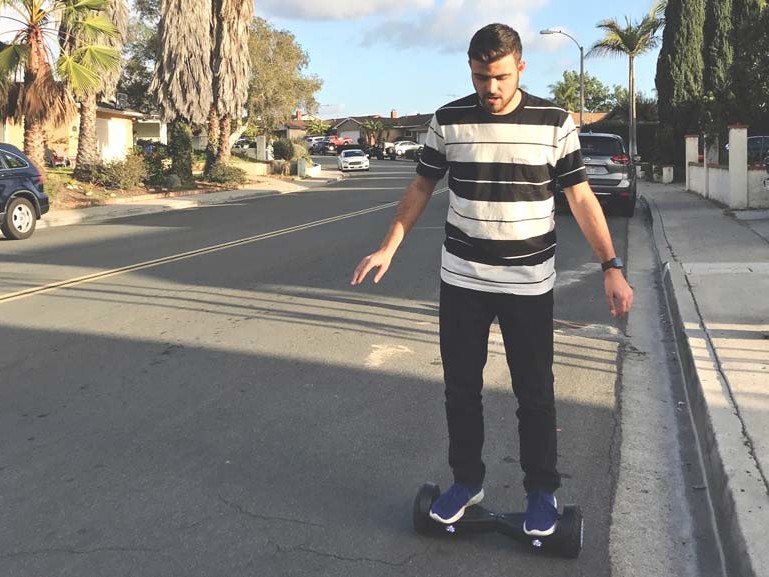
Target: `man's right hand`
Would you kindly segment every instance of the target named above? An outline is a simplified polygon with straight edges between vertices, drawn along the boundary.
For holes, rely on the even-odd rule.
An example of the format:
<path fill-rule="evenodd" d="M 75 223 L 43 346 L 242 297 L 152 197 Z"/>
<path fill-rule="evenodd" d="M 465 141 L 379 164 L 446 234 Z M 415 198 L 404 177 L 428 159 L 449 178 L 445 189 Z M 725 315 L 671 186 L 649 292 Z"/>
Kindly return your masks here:
<path fill-rule="evenodd" d="M 369 272 L 375 268 L 379 268 L 374 278 L 375 283 L 379 282 L 389 268 L 393 255 L 387 251 L 381 249 L 362 259 L 355 270 L 351 281 L 351 285 L 357 285 L 362 283 Z"/>

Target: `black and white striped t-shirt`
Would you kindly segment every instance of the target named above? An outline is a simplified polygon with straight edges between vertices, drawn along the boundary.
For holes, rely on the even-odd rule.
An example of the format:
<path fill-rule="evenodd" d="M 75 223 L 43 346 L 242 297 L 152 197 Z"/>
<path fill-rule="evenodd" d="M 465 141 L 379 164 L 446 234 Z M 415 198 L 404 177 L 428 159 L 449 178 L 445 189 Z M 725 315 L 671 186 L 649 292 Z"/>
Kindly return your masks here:
<path fill-rule="evenodd" d="M 555 280 L 554 258 L 556 245 L 553 182 L 556 176 L 565 188 L 587 180 L 577 130 L 569 113 L 549 102 L 523 92 L 521 104 L 507 115 L 493 115 L 482 108 L 476 93 L 446 105 L 435 112 L 416 173 L 438 181 L 449 171 L 450 204 L 446 226 L 446 240 L 443 247 L 441 279 L 448 284 L 481 291 L 525 295 L 544 294 L 553 288 Z"/>

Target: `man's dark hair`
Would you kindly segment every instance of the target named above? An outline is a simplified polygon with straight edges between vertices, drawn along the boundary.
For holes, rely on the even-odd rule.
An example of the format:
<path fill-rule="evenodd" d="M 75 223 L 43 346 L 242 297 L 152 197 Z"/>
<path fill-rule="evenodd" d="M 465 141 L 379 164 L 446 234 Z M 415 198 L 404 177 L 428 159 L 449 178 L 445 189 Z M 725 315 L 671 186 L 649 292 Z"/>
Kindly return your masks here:
<path fill-rule="evenodd" d="M 470 59 L 486 63 L 491 63 L 511 54 L 520 62 L 522 51 L 522 46 L 519 34 L 512 28 L 504 24 L 494 23 L 486 26 L 477 31 L 472 38 L 469 46 L 468 55 Z"/>

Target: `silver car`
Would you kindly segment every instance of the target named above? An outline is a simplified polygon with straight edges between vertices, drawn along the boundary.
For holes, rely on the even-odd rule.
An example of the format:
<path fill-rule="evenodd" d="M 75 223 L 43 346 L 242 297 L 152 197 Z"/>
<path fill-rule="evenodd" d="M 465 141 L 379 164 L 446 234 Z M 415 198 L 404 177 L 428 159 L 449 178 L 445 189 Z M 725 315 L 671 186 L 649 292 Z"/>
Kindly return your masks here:
<path fill-rule="evenodd" d="M 634 213 L 637 193 L 636 172 L 635 166 L 627 151 L 622 137 L 614 134 L 596 133 L 581 133 L 579 137 L 581 145 L 583 158 L 590 186 L 600 201 L 616 209 L 621 216 L 631 217 Z"/>

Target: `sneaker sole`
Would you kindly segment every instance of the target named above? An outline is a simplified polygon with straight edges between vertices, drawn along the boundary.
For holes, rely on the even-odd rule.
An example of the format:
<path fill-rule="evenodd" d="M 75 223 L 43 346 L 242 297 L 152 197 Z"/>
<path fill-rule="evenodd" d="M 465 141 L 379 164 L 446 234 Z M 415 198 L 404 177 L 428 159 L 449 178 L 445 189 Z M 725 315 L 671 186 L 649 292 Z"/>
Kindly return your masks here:
<path fill-rule="evenodd" d="M 553 524 L 553 526 L 546 530 L 527 530 L 525 521 L 524 520 L 523 530 L 526 535 L 535 536 L 548 536 L 552 535 L 555 531 L 556 526 L 557 522 Z M 554 497 L 555 506 L 557 510 L 557 501 Z"/>
<path fill-rule="evenodd" d="M 430 510 L 429 516 L 434 520 L 443 524 L 452 524 L 461 519 L 464 514 L 467 507 L 480 503 L 484 497 L 484 492 L 482 488 L 481 491 L 471 498 L 466 505 L 461 508 L 455 515 L 448 519 L 444 519 L 434 513 Z"/>

